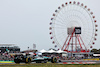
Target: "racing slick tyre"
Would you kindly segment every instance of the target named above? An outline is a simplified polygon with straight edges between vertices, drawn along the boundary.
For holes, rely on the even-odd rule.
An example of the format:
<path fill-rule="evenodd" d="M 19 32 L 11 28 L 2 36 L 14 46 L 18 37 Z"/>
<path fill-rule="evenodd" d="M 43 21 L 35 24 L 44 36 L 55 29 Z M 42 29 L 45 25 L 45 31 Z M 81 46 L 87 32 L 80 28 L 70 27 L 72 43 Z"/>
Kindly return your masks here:
<path fill-rule="evenodd" d="M 25 61 L 25 63 L 31 63 L 31 58 L 29 57 L 27 57 Z"/>
<path fill-rule="evenodd" d="M 20 59 L 14 59 L 15 64 L 16 63 L 20 63 Z"/>
<path fill-rule="evenodd" d="M 55 57 L 51 57 L 51 62 L 53 63 L 57 63 L 57 58 Z"/>

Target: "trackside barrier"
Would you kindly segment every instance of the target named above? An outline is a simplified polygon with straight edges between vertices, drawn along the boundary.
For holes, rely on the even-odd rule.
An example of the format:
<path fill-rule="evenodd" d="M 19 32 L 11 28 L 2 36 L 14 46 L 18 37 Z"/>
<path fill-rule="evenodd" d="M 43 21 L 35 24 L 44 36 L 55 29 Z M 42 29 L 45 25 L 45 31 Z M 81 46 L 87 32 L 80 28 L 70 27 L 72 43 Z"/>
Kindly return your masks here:
<path fill-rule="evenodd" d="M 95 64 L 97 62 L 62 62 L 64 63 L 59 63 L 62 64 Z"/>
<path fill-rule="evenodd" d="M 89 61 L 99 61 L 100 59 L 98 58 L 93 58 L 91 59 L 84 59 L 82 60 Z"/>
<path fill-rule="evenodd" d="M 0 63 L 14 63 L 14 61 L 0 61 Z"/>

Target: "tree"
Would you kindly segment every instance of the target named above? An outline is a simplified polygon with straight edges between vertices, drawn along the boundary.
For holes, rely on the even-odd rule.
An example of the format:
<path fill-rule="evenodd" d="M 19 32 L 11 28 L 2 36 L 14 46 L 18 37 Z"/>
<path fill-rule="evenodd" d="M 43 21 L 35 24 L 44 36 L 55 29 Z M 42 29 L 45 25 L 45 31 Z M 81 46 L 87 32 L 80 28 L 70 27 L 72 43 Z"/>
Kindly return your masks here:
<path fill-rule="evenodd" d="M 94 49 L 92 49 L 91 52 L 96 53 L 100 53 L 99 50 L 100 52 L 100 50 Z"/>

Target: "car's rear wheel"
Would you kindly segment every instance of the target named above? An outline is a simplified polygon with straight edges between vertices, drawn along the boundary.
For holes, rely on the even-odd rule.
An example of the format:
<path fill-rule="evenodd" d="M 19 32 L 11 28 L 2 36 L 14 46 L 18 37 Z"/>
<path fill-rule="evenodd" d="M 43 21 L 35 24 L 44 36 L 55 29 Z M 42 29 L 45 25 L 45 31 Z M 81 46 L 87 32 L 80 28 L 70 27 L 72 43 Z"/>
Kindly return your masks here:
<path fill-rule="evenodd" d="M 14 59 L 15 64 L 16 63 L 20 63 L 20 59 Z"/>

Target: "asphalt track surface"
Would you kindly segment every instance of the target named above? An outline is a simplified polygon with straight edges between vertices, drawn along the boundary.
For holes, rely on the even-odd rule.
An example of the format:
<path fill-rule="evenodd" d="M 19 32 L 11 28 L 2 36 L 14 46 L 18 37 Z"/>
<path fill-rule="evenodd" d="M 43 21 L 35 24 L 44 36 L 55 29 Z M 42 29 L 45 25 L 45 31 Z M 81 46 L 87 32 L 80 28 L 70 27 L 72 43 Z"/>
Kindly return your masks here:
<path fill-rule="evenodd" d="M 84 60 L 61 60 L 63 61 L 57 64 L 100 64 L 100 59 L 99 61 L 91 60 L 90 61 Z"/>

